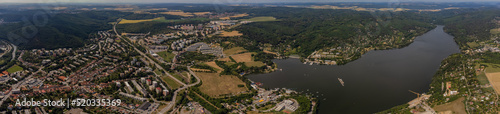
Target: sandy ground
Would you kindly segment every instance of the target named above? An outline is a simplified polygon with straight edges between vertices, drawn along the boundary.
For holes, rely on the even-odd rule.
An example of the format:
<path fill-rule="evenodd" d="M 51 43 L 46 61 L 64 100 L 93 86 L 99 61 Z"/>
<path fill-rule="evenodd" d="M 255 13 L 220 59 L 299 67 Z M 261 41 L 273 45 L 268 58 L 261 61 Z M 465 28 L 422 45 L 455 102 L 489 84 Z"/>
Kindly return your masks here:
<path fill-rule="evenodd" d="M 440 112 L 445 113 L 449 113 L 451 111 L 455 114 L 466 114 L 465 106 L 463 102 L 463 100 L 466 98 L 461 97 L 463 98 L 460 98 L 456 100 L 449 103 L 444 104 L 433 107 L 433 109 L 437 112 L 442 113 Z"/>
<path fill-rule="evenodd" d="M 486 75 L 488 79 L 488 80 L 494 89 L 497 93 L 498 94 L 500 94 L 500 72 L 495 72 L 497 73 L 486 73 Z"/>

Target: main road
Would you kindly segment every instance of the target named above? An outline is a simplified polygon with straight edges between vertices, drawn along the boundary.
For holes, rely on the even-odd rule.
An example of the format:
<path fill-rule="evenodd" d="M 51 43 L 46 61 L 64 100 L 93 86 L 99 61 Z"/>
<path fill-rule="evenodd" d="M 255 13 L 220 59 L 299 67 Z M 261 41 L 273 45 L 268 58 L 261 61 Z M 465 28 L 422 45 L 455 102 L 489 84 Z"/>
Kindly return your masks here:
<path fill-rule="evenodd" d="M 176 98 L 176 97 L 179 91 L 183 90 L 196 85 L 200 83 L 200 80 L 196 74 L 190 70 L 190 66 L 188 66 L 188 70 L 192 75 L 192 76 L 196 78 L 197 81 L 195 83 L 191 84 L 188 85 L 179 80 L 171 75 L 160 65 L 154 61 L 141 51 L 139 50 L 127 40 L 120 35 L 116 30 L 116 25 L 122 20 L 121 18 L 114 24 L 113 29 L 114 31 L 117 36 L 118 37 L 124 40 L 129 45 L 133 47 L 135 51 L 136 51 L 145 58 L 146 58 L 158 68 L 164 71 L 170 78 L 183 85 L 183 86 L 175 91 L 173 97 L 172 96 L 172 101 L 168 103 L 169 104 L 158 113 L 163 114 L 165 113 L 173 107 L 175 107 L 176 103 L 175 104 Z"/>
<path fill-rule="evenodd" d="M 12 93 L 13 90 L 21 88 L 20 87 L 20 85 L 26 85 L 23 83 L 27 82 L 25 81 L 31 79 L 33 75 L 37 74 L 39 72 L 44 70 L 41 70 L 45 67 L 42 66 L 42 67 L 38 69 L 39 70 L 35 72 L 30 75 L 17 83 L 11 86 L 12 89 L 11 90 L 8 94 L 3 97 L 5 98 L 2 98 L 0 102 L 0 106 L 2 106 L 3 102 L 8 98 L 9 98 Z"/>

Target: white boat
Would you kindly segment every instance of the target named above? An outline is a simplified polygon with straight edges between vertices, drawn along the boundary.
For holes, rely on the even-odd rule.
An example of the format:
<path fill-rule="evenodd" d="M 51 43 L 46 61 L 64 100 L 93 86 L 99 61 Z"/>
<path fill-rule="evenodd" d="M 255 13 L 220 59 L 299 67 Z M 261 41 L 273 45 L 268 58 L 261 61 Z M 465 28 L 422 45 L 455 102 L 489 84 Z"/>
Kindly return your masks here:
<path fill-rule="evenodd" d="M 344 86 L 344 83 L 342 79 L 338 78 L 339 82 L 343 85 L 341 86 Z"/>

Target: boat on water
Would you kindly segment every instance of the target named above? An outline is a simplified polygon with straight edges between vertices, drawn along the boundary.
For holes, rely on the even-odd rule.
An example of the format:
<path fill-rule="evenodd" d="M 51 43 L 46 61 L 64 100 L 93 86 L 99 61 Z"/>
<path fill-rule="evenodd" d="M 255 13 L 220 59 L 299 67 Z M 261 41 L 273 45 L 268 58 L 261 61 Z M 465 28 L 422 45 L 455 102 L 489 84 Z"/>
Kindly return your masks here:
<path fill-rule="evenodd" d="M 338 78 L 339 82 L 343 85 L 341 86 L 344 86 L 344 83 L 342 79 L 340 78 Z"/>

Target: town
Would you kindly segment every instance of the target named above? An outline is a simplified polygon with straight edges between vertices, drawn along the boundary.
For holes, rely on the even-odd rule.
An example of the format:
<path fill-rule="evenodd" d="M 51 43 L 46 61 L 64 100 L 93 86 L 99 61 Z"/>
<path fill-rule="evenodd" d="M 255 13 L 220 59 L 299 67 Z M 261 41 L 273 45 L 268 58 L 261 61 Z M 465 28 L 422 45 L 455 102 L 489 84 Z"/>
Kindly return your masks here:
<path fill-rule="evenodd" d="M 268 72 L 276 70 L 276 66 L 271 63 L 257 60 L 264 60 L 259 56 L 273 56 L 273 54 L 252 52 L 236 45 L 232 41 L 217 42 L 220 38 L 239 37 L 240 34 L 224 31 L 235 26 L 254 22 L 250 21 L 231 20 L 225 17 L 237 17 L 246 14 L 212 15 L 225 19 L 212 21 L 202 24 L 188 24 L 169 26 L 167 27 L 176 31 L 168 33 L 157 34 L 145 33 L 124 33 L 115 29 L 107 31 L 98 31 L 88 40 L 86 45 L 80 48 L 37 49 L 25 50 L 16 50 L 15 46 L 3 40 L 0 48 L 4 57 L 1 62 L 10 64 L 4 66 L 6 70 L 1 72 L 0 111 L 12 113 L 78 113 L 82 112 L 117 113 L 242 113 L 259 112 L 312 113 L 316 103 L 313 97 L 303 95 L 287 88 L 266 89 L 260 88 L 261 84 L 257 84 L 245 78 L 244 75 L 254 72 Z M 37 107 L 15 106 L 15 100 L 24 98 L 49 99 L 69 98 L 74 99 L 119 99 L 123 102 L 118 106 L 86 107 Z M 118 19 L 113 26 L 120 26 L 122 19 Z M 227 82 L 223 86 L 219 86 L 217 82 Z"/>

